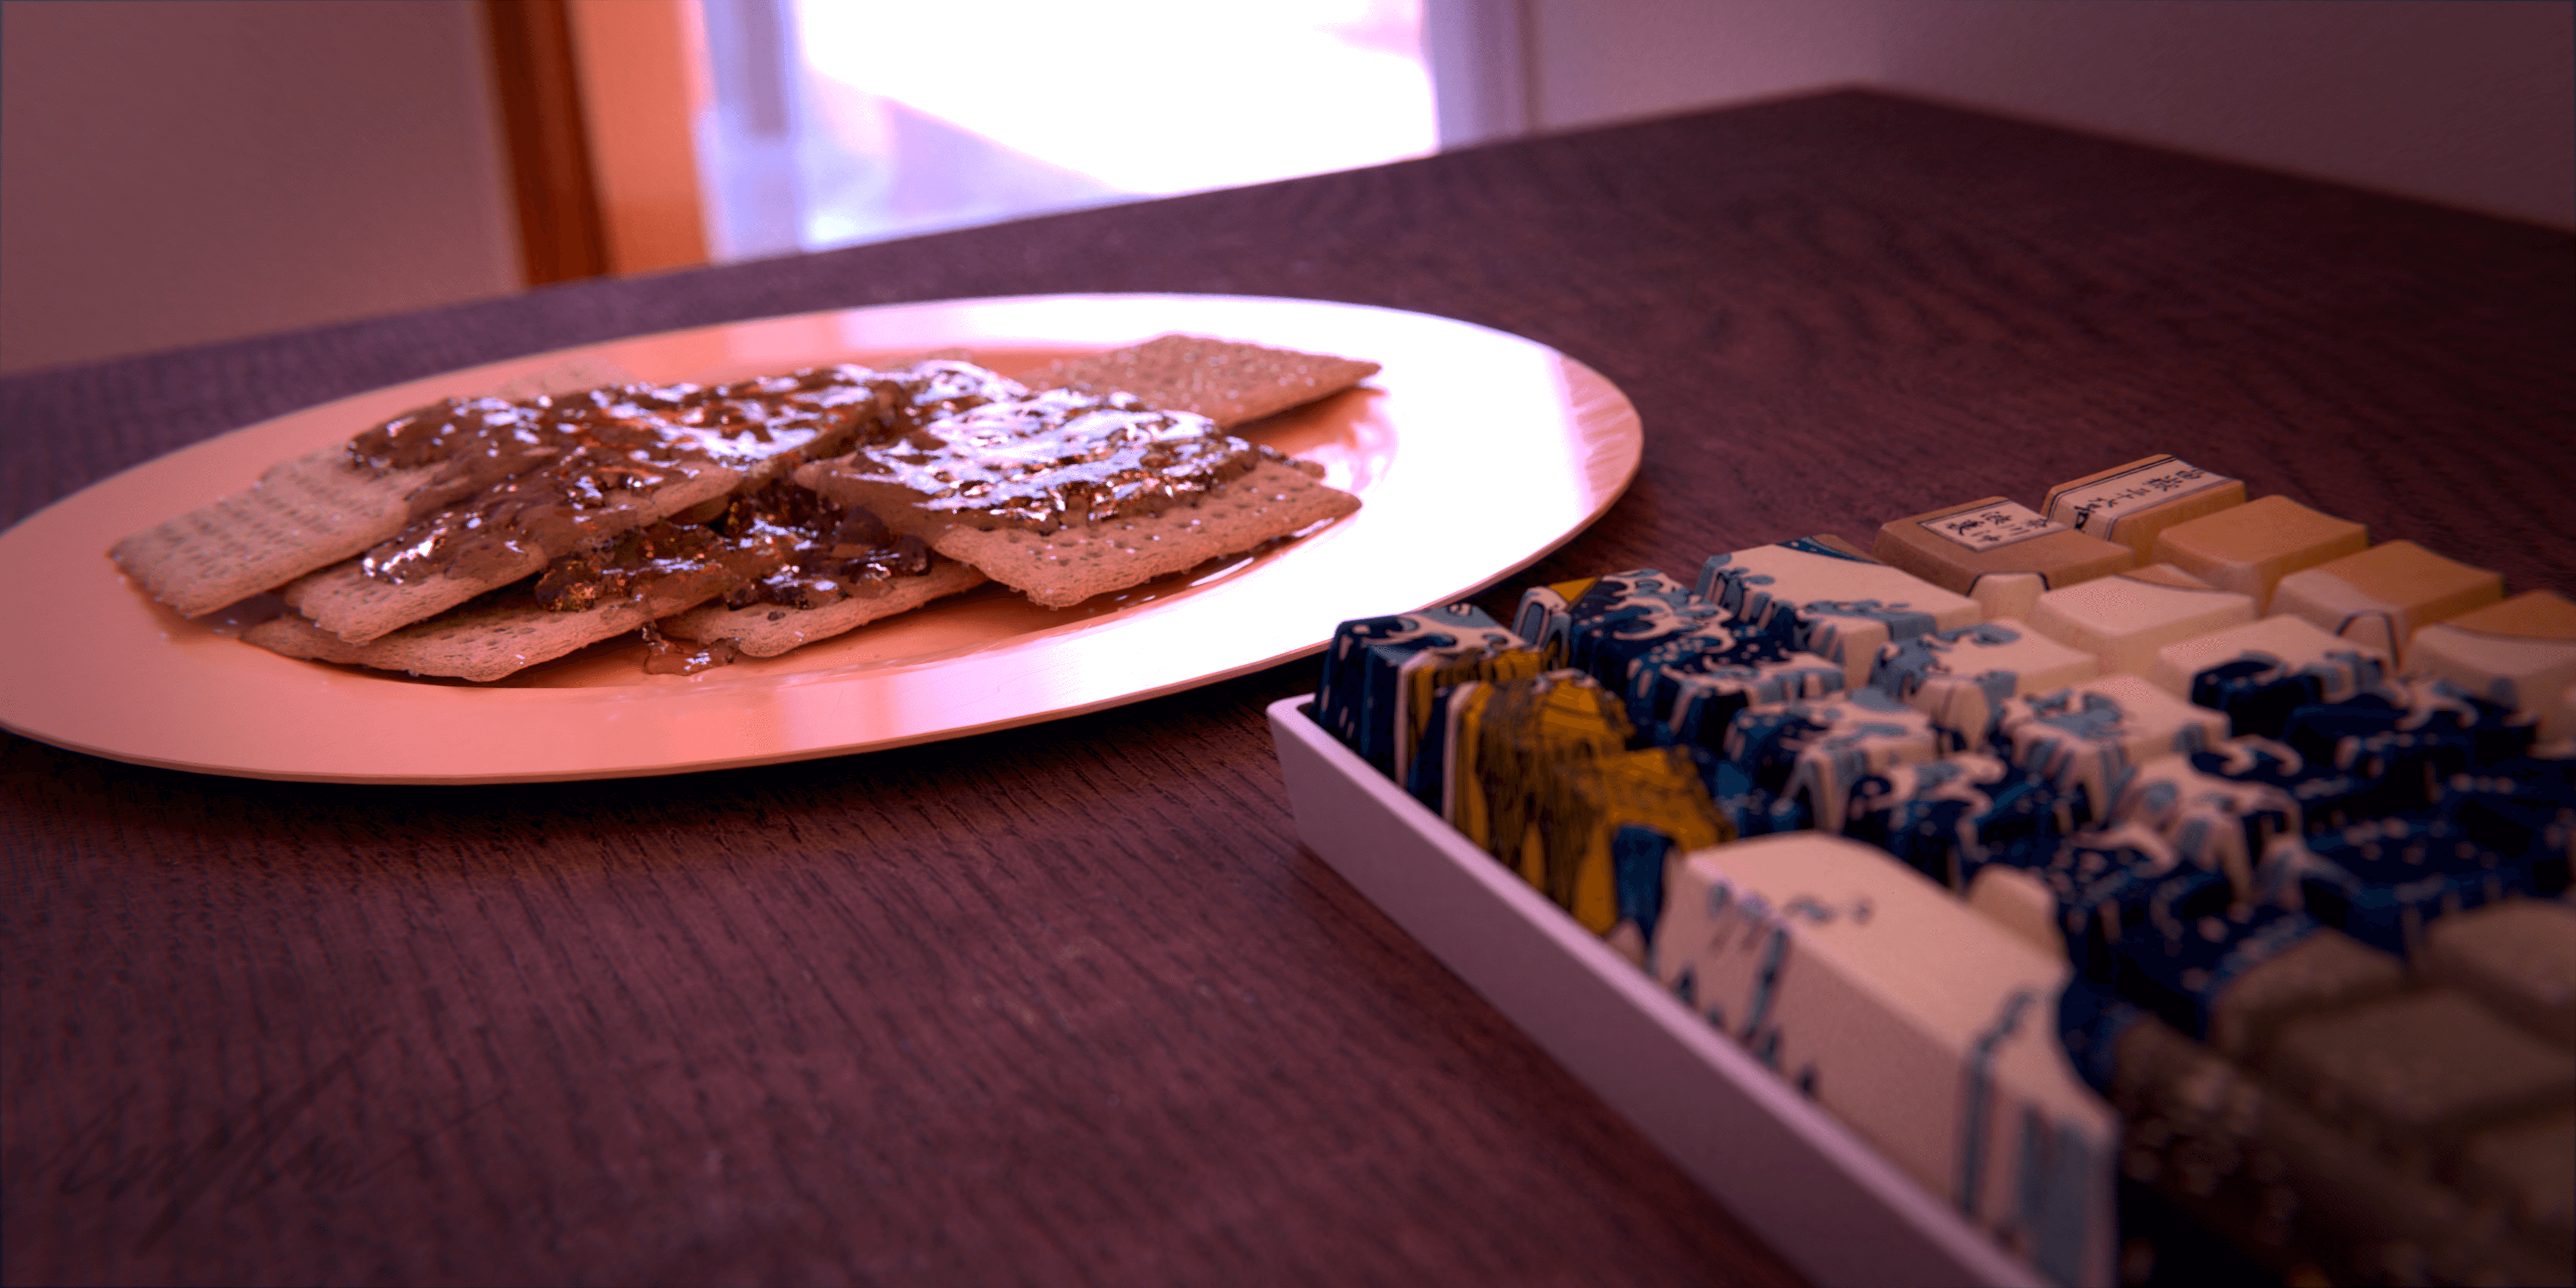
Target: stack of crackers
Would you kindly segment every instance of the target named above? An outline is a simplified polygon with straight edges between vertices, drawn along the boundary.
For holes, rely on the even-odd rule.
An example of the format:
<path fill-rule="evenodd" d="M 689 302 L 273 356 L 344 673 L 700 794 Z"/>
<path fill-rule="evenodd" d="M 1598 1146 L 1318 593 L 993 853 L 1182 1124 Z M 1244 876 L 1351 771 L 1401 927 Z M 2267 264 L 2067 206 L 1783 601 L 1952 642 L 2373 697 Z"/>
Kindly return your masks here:
<path fill-rule="evenodd" d="M 1319 483 L 1320 469 L 1235 439 L 1226 430 L 1349 388 L 1378 370 L 1374 363 L 1191 337 L 1172 336 L 1056 365 L 1016 383 L 961 360 L 929 360 L 888 372 L 838 366 L 717 386 L 611 385 L 574 395 L 446 400 L 272 469 L 253 486 L 120 541 L 109 553 L 144 591 L 185 616 L 202 616 L 268 592 L 288 610 L 245 631 L 244 640 L 288 656 L 486 682 L 639 629 L 655 647 L 653 669 L 692 670 L 743 654 L 768 657 L 993 580 L 1063 608 L 1312 528 L 1357 510 L 1359 499 Z"/>

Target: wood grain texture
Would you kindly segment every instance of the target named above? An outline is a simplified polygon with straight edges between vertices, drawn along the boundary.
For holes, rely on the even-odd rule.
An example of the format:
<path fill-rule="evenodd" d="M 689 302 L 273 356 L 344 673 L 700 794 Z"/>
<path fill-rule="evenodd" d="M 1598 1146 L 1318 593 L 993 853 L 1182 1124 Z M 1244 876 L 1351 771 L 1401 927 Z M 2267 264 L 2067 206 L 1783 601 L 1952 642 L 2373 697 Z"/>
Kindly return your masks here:
<path fill-rule="evenodd" d="M 1311 679 L 1301 664 L 1096 716 L 907 751 L 647 782 L 434 790 L 322 787 L 212 779 L 118 765 L 12 738 L 0 751 L 0 1276 L 12 1282 L 1224 1282 L 1789 1282 L 1758 1241 L 1297 844 L 1259 711 Z M 1885 518 L 1997 492 L 2034 504 L 2047 485 L 2160 449 L 2534 585 L 2575 589 L 2576 245 L 2564 234 L 1882 97 L 1846 94 L 1466 151 L 1418 162 L 702 272 L 618 282 L 0 380 L 0 523 L 180 444 L 320 400 L 486 360 L 642 331 L 811 309 L 996 293 L 1198 291 L 1319 297 L 1440 313 L 1530 336 L 1598 367 L 1636 400 L 1649 434 L 1640 482 L 1597 526 L 1509 586 L 1646 564 L 1690 570 L 1709 552 L 1828 530 L 1861 541 Z"/>

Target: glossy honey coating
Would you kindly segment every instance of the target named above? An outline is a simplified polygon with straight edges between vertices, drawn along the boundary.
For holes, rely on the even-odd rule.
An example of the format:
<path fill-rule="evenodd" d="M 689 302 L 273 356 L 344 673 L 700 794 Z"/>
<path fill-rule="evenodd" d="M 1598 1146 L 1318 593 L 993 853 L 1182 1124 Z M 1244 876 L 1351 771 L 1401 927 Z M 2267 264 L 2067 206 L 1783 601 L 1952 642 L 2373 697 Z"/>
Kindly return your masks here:
<path fill-rule="evenodd" d="M 1199 497 L 1249 471 L 1262 455 L 1251 443 L 1219 432 L 1205 416 L 1153 410 L 1126 393 L 1091 394 L 1059 389 L 983 405 L 925 425 L 896 441 L 861 449 L 850 463 L 852 478 L 900 487 L 917 496 L 919 508 L 988 525 L 1019 527 L 1042 533 L 1127 515 L 1151 514 Z"/>
<path fill-rule="evenodd" d="M 1026 394 L 1023 388 L 985 369 L 961 362 L 929 362 L 887 373 L 843 365 L 715 385 L 621 385 L 522 400 L 452 399 L 394 418 L 351 439 L 346 451 L 352 463 L 376 471 L 433 467 L 439 472 L 423 490 L 453 491 L 459 481 L 475 489 L 471 500 L 424 515 L 360 560 L 366 576 L 399 583 L 484 564 L 531 549 L 566 553 L 597 539 L 585 522 L 626 496 L 663 486 L 693 468 L 752 471 L 769 462 L 915 431 L 922 423 Z"/>

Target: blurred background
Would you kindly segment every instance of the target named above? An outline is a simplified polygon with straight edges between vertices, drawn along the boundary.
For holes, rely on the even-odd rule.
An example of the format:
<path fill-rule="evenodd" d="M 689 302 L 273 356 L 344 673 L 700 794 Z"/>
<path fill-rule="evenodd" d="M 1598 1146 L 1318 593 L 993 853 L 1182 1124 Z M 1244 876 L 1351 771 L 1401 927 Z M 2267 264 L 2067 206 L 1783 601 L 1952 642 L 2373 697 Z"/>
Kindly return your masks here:
<path fill-rule="evenodd" d="M 0 371 L 26 370 L 510 293 L 550 283 L 816 250 L 1060 210 L 1371 165 L 1501 139 L 1845 86 L 1871 86 L 2323 178 L 2562 229 L 2576 228 L 2576 2 L 2127 0 L 2084 4 L 1989 0 L 829 0 L 7 0 L 0 4 Z"/>

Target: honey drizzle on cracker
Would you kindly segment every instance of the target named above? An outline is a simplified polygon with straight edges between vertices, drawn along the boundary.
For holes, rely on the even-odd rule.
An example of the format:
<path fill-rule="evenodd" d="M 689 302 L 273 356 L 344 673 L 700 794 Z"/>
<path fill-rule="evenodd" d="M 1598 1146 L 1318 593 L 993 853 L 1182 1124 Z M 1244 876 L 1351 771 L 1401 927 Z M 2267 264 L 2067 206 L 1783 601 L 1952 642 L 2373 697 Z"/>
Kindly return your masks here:
<path fill-rule="evenodd" d="M 911 432 L 923 424 L 998 400 L 1025 396 L 1022 387 L 972 364 L 940 361 L 890 373 L 843 365 L 710 386 L 630 384 L 516 401 L 493 398 L 450 399 L 395 418 L 356 437 L 346 447 L 351 463 L 374 473 L 433 466 L 439 471 L 420 493 L 472 492 L 471 500 L 417 517 L 401 534 L 365 553 L 360 565 L 367 577 L 403 584 L 457 569 L 469 574 L 532 548 L 565 554 L 611 537 L 594 529 L 623 500 L 659 487 L 694 468 L 747 469 L 773 459 L 838 448 L 854 434 L 869 441 Z"/>

